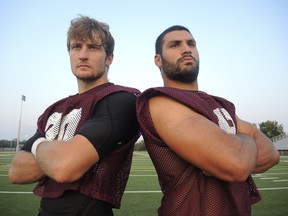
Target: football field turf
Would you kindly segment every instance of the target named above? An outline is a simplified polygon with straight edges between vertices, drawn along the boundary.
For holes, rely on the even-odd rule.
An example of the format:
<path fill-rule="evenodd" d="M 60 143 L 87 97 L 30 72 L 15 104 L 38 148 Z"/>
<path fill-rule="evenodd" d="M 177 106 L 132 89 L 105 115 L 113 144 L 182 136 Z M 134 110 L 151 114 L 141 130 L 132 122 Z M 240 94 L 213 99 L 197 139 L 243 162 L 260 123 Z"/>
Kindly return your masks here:
<path fill-rule="evenodd" d="M 114 210 L 114 216 L 156 216 L 158 207 L 162 196 L 158 183 L 155 170 L 147 152 L 134 152 L 132 168 L 120 210 Z M 281 160 L 279 164 L 263 174 L 252 175 L 262 196 L 262 201 L 254 205 L 253 206 L 253 216 L 283 216 L 288 215 L 288 156 L 281 156 Z M 31 193 L 34 185 L 15 185 L 9 184 L 7 175 L 10 163 L 15 153 L 13 152 L 0 152 L 0 215 L 7 216 L 30 216 L 37 215 L 37 211 L 39 204 L 39 198 Z"/>

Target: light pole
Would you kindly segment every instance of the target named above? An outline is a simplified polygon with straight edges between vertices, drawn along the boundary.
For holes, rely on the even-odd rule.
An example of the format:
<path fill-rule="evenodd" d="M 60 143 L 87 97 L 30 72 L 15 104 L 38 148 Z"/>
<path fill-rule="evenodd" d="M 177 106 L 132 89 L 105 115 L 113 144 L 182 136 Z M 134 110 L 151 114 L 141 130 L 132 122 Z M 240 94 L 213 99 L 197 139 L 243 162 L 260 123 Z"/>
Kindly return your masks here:
<path fill-rule="evenodd" d="M 20 116 L 18 130 L 18 135 L 16 147 L 16 152 L 20 151 L 19 150 L 20 136 L 21 123 L 22 113 L 23 101 L 26 101 L 26 96 L 22 95 L 21 103 Z"/>

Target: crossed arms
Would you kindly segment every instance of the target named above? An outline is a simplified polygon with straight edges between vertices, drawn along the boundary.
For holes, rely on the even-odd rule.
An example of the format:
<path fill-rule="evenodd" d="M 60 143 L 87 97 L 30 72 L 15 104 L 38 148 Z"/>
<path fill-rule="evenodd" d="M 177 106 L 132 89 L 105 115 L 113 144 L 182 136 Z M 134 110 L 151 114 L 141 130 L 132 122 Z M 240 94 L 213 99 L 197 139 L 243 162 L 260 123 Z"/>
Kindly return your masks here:
<path fill-rule="evenodd" d="M 237 134 L 229 134 L 208 119 L 172 99 L 163 96 L 159 96 L 149 100 L 149 106 L 152 119 L 155 127 L 159 135 L 168 146 L 177 154 L 184 159 L 202 170 L 204 174 L 213 176 L 226 181 L 237 181 L 241 182 L 246 180 L 251 173 L 256 173 L 263 172 L 275 165 L 279 162 L 279 154 L 272 143 L 264 134 L 251 124 L 237 117 Z"/>
<path fill-rule="evenodd" d="M 78 134 L 68 141 L 62 141 L 58 140 L 41 142 L 38 147 L 36 153 L 36 157 L 30 152 L 21 150 L 16 155 L 12 162 L 9 172 L 9 182 L 16 184 L 25 184 L 35 182 L 46 176 L 51 178 L 60 183 L 75 181 L 81 177 L 101 158 L 116 148 L 120 142 L 124 144 L 138 133 L 138 126 L 135 114 L 135 105 L 136 97 L 132 94 L 124 92 L 118 92 L 110 95 L 101 100 L 98 104 L 92 118 L 87 121 L 81 128 Z M 32 143 L 42 135 L 36 134 Z"/>

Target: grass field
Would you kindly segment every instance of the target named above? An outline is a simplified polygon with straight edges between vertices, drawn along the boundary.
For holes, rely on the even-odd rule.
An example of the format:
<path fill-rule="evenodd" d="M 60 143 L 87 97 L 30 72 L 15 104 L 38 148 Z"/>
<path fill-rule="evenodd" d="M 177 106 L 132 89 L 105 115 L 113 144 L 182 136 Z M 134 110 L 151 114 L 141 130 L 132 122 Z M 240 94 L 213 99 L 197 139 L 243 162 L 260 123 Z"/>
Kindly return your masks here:
<path fill-rule="evenodd" d="M 115 216 L 153 216 L 157 215 L 157 210 L 162 195 L 159 187 L 155 170 L 149 157 L 146 152 L 135 152 L 134 154 L 132 168 L 122 203 L 121 210 L 114 210 Z M 253 175 L 253 176 L 262 196 L 262 200 L 260 203 L 253 205 L 253 216 L 284 216 L 288 215 L 288 156 L 282 156 L 279 164 L 268 171 L 260 175 Z M 0 152 L 0 215 L 7 216 L 36 216 L 39 203 L 39 198 L 30 193 L 35 185 L 13 185 L 9 184 L 7 175 L 10 162 L 15 153 L 9 152 Z"/>

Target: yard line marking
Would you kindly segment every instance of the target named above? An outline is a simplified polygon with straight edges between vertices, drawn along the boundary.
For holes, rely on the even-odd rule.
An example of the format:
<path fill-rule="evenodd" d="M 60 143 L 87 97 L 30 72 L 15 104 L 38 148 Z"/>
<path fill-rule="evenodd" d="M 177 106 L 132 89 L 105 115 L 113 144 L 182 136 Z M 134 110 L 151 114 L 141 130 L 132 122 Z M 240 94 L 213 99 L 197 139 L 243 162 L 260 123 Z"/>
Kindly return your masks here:
<path fill-rule="evenodd" d="M 19 191 L 21 192 L 17 191 L 0 191 L 0 193 L 5 194 L 33 194 L 33 192 L 23 192 Z"/>
<path fill-rule="evenodd" d="M 162 191 L 125 191 L 124 193 L 130 194 L 141 193 L 162 193 Z"/>
<path fill-rule="evenodd" d="M 252 177 L 261 177 L 269 175 L 288 175 L 288 172 L 283 172 L 285 173 L 265 173 L 257 174 L 253 174 Z"/>
<path fill-rule="evenodd" d="M 144 153 L 134 152 L 135 155 L 140 155 L 144 156 L 149 157 L 149 155 Z"/>
<path fill-rule="evenodd" d="M 284 179 L 280 180 L 273 180 L 273 182 L 281 182 L 288 181 L 288 179 Z"/>
<path fill-rule="evenodd" d="M 263 180 L 275 179 L 279 179 L 279 177 L 263 177 L 259 179 Z"/>
<path fill-rule="evenodd" d="M 288 187 L 280 187 L 278 188 L 258 188 L 258 190 L 261 190 L 259 191 L 264 190 L 281 190 L 288 189 Z"/>

